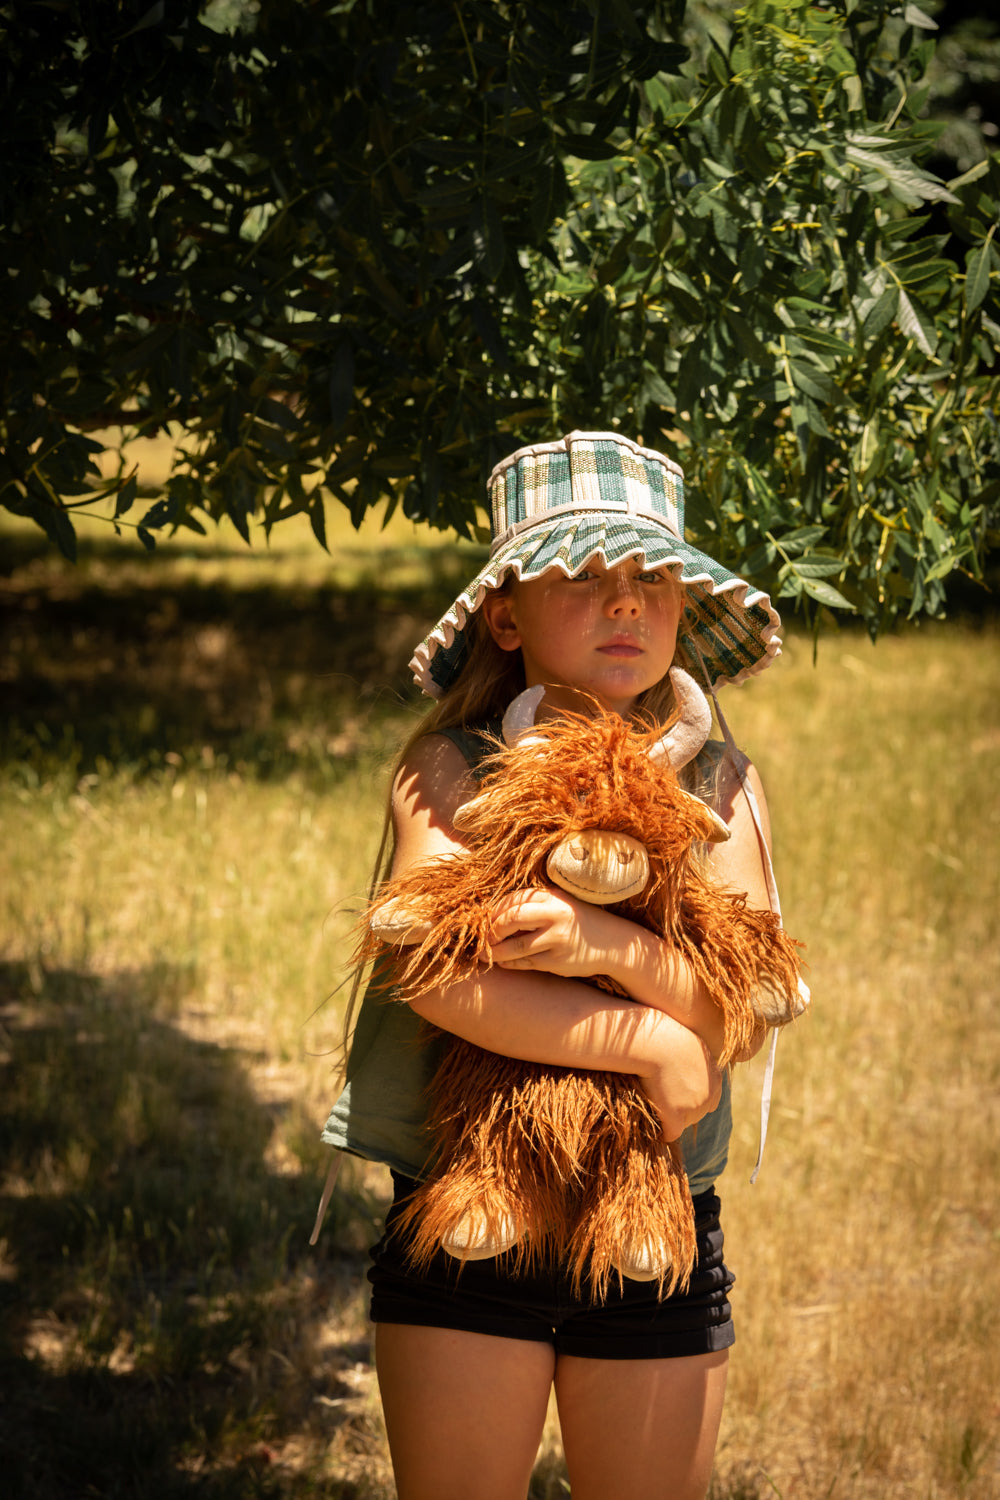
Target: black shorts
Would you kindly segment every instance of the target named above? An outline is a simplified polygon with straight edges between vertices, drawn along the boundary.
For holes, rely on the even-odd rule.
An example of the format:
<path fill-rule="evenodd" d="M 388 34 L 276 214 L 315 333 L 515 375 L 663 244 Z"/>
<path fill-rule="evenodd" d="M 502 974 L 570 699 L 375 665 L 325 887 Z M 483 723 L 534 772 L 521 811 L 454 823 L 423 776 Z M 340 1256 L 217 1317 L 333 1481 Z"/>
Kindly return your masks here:
<path fill-rule="evenodd" d="M 374 1248 L 368 1278 L 372 1285 L 371 1318 L 375 1322 L 437 1327 L 547 1343 L 561 1353 L 587 1358 L 616 1359 L 683 1357 L 723 1350 L 735 1342 L 728 1292 L 735 1279 L 724 1264 L 719 1200 L 712 1189 L 695 1197 L 697 1257 L 687 1292 L 658 1299 L 655 1282 L 612 1281 L 606 1298 L 597 1304 L 573 1295 L 565 1276 L 556 1268 L 515 1276 L 504 1270 L 503 1258 L 463 1263 L 439 1251 L 425 1272 L 414 1273 L 392 1228 L 401 1202 L 418 1184 L 393 1172 L 394 1196 L 382 1238 Z"/>

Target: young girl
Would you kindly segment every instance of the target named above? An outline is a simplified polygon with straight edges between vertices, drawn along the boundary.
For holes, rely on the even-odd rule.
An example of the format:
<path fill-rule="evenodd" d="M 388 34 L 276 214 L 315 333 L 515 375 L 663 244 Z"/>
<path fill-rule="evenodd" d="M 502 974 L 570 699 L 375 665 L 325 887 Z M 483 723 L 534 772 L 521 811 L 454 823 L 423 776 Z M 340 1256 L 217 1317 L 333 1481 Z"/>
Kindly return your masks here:
<path fill-rule="evenodd" d="M 324 1132 L 324 1140 L 392 1167 L 396 1194 L 370 1272 L 379 1384 L 400 1500 L 524 1500 L 553 1388 L 574 1500 L 693 1500 L 707 1492 L 733 1335 L 714 1181 L 725 1165 L 730 1125 L 728 1084 L 714 1064 L 722 1043 L 719 1012 L 680 956 L 666 943 L 605 908 L 586 905 L 545 886 L 496 904 L 491 968 L 446 990 L 428 989 L 413 1006 L 394 1004 L 373 986 L 362 1004 L 344 1088 Z M 672 708 L 667 671 L 678 663 L 707 686 L 739 681 L 778 655 L 778 618 L 768 599 L 684 542 L 682 474 L 669 460 L 616 434 L 573 433 L 559 442 L 522 449 L 500 464 L 490 479 L 494 538 L 490 561 L 417 650 L 412 665 L 423 690 L 439 700 L 402 754 L 392 787 L 393 873 L 461 846 L 452 816 L 473 791 L 482 738 L 524 686 L 546 686 L 539 718 L 600 703 L 622 715 L 665 720 Z M 656 1284 L 624 1281 L 599 1302 L 573 1297 L 558 1265 L 514 1277 L 502 1257 L 459 1264 L 441 1251 L 426 1273 L 414 1274 L 392 1225 L 427 1160 L 422 1092 L 433 1063 L 420 1019 L 499 1054 L 533 1061 L 638 1075 L 661 1117 L 665 1140 L 681 1140 L 696 1213 L 698 1259 L 687 1291 L 658 1301 Z M 764 909 L 772 902 L 763 796 L 753 768 L 712 741 L 694 772 L 732 832 L 707 858 L 712 876 Z M 632 999 L 618 1000 L 584 982 L 600 974 L 615 976 Z"/>

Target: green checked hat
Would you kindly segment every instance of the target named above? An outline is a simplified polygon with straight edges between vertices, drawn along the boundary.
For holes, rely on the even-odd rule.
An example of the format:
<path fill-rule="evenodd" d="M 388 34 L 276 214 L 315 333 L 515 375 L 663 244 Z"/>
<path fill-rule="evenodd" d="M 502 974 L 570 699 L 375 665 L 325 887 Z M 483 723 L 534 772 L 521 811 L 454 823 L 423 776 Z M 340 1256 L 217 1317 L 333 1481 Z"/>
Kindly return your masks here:
<path fill-rule="evenodd" d="M 596 557 L 609 569 L 630 557 L 642 557 L 649 568 L 667 565 L 687 590 L 675 662 L 712 687 L 739 682 L 768 666 L 780 649 L 780 620 L 769 599 L 684 540 L 683 472 L 664 456 L 615 433 L 574 432 L 559 441 L 522 447 L 495 467 L 489 481 L 493 538 L 490 559 L 416 650 L 410 664 L 415 680 L 430 697 L 440 697 L 456 680 L 467 655 L 466 624 L 487 593 L 497 588 L 509 573 L 528 581 L 557 566 L 570 577 Z"/>

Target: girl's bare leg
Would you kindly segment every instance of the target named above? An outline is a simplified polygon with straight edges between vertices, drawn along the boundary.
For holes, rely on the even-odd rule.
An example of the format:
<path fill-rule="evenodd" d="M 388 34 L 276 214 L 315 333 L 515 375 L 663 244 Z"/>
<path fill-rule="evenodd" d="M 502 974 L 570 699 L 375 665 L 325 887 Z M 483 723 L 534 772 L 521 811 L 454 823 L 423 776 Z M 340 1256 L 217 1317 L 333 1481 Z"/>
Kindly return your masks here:
<path fill-rule="evenodd" d="M 723 1404 L 729 1351 L 687 1358 L 642 1360 L 605 1360 L 560 1356 L 554 1378 L 564 1449 L 574 1500 L 702 1500 L 708 1489 Z"/>
<path fill-rule="evenodd" d="M 376 1366 L 399 1500 L 525 1500 L 546 1416 L 555 1363 L 554 1350 L 547 1344 L 438 1328 L 380 1323 L 376 1329 Z"/>

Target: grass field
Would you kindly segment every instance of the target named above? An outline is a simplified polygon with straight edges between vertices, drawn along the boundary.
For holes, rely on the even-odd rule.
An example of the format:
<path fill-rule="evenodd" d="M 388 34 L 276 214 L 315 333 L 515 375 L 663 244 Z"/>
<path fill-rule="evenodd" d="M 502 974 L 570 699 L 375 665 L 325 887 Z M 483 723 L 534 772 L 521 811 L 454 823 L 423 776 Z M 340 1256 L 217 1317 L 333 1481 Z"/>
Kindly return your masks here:
<path fill-rule="evenodd" d="M 406 687 L 405 660 L 426 624 L 469 573 L 469 559 L 395 522 L 384 535 L 336 530 L 329 560 L 302 531 L 278 534 L 270 556 L 224 535 L 147 557 L 124 543 L 88 542 L 74 571 L 18 527 L 0 534 L 4 718 L 0 731 L 0 1309 L 0 1434 L 5 1494 L 39 1500 L 98 1497 L 387 1499 L 393 1492 L 373 1381 L 363 1293 L 364 1250 L 386 1197 L 382 1170 L 351 1164 L 317 1250 L 306 1243 L 326 1163 L 317 1136 L 330 1101 L 348 929 L 375 850 L 386 763 L 418 709 Z M 722 698 L 739 738 L 761 766 L 771 798 L 786 925 L 808 943 L 814 1012 L 781 1041 L 767 1157 L 753 1189 L 759 1064 L 736 1075 L 737 1130 L 723 1193 L 738 1332 L 713 1500 L 983 1500 L 1000 1493 L 1000 1341 L 998 824 L 1000 637 L 984 618 L 869 642 L 851 630 L 813 645 L 791 633 L 782 661 L 760 681 Z M 533 1499 L 567 1494 L 554 1422 L 532 1484 Z"/>

